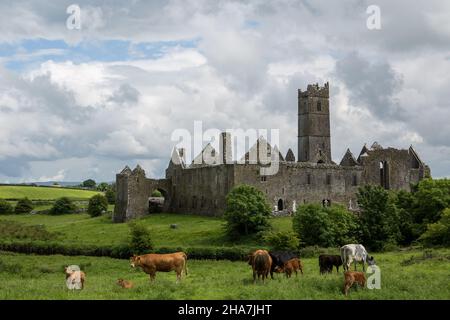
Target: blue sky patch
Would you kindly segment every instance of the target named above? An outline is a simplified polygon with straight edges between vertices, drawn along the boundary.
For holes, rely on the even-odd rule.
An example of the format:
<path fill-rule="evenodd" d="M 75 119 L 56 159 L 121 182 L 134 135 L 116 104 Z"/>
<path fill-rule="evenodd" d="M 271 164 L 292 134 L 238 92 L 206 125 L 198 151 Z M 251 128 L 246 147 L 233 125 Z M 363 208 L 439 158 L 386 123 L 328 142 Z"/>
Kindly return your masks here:
<path fill-rule="evenodd" d="M 176 47 L 191 48 L 196 48 L 200 39 L 191 39 L 175 41 L 166 41 L 134 43 L 130 41 L 124 40 L 84 41 L 72 47 L 62 40 L 28 39 L 14 44 L 6 43 L 0 43 L 0 57 L 5 67 L 13 71 L 21 72 L 36 67 L 41 63 L 50 60 L 58 62 L 67 61 L 71 61 L 75 63 L 79 63 L 95 61 L 107 62 L 118 61 L 126 61 L 144 59 L 155 59 L 161 57 L 168 49 Z"/>

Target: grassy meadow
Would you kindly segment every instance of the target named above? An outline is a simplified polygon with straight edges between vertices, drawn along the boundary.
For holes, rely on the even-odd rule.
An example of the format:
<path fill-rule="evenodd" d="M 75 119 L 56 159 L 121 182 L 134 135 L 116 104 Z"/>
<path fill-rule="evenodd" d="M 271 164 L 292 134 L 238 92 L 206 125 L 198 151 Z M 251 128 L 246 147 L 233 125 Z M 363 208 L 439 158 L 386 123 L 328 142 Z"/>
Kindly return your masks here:
<path fill-rule="evenodd" d="M 302 258 L 305 274 L 287 280 L 283 274 L 275 274 L 275 280 L 253 284 L 251 267 L 245 261 L 211 260 L 188 260 L 189 275 L 177 285 L 175 273 L 158 273 L 155 283 L 149 283 L 149 277 L 139 269 L 131 269 L 128 261 L 106 257 L 22 254 L 0 251 L 0 299 L 270 299 L 450 299 L 450 248 L 433 250 L 431 254 L 417 249 L 373 254 L 381 271 L 381 290 L 353 289 L 349 297 L 342 295 L 343 273 L 320 275 L 317 258 Z M 0 215 L 0 240 L 19 241 L 26 239 L 45 241 L 56 241 L 64 245 L 77 244 L 97 246 L 120 245 L 128 241 L 129 229 L 126 223 L 112 223 L 110 214 L 94 218 L 84 213 L 54 216 L 42 214 Z M 148 215 L 138 221 L 150 229 L 154 247 L 224 247 L 231 246 L 244 248 L 261 246 L 261 241 L 253 235 L 233 244 L 225 237 L 222 218 L 164 213 Z M 0 198 L 17 199 L 25 196 L 31 199 L 52 200 L 62 196 L 67 196 L 73 199 L 87 199 L 96 193 L 92 191 L 53 188 L 0 186 Z M 79 265 L 87 274 L 85 290 L 70 292 L 65 285 L 63 267 L 71 264 Z M 292 218 L 288 217 L 271 218 L 270 223 L 275 231 L 292 230 Z M 134 281 L 134 289 L 122 289 L 115 283 L 118 278 Z M 41 204 L 42 208 L 50 207 L 50 204 Z M 171 229 L 170 224 L 177 224 L 177 228 Z M 114 210 L 112 205 L 107 210 Z"/>
<path fill-rule="evenodd" d="M 77 243 L 89 245 L 114 245 L 126 242 L 128 238 L 129 230 L 127 223 L 113 223 L 110 216 L 106 215 L 100 217 L 92 218 L 87 214 L 73 214 L 56 216 L 46 215 L 6 215 L 0 216 L 0 220 L 7 220 L 20 222 L 29 225 L 43 224 L 49 232 L 57 232 L 61 235 L 59 241 L 63 243 Z M 138 220 L 144 225 L 148 227 L 152 234 L 152 239 L 156 247 L 171 246 L 220 246 L 230 244 L 224 235 L 222 218 L 177 214 L 153 214 Z M 280 217 L 270 220 L 275 230 L 292 230 L 292 219 L 288 217 Z M 240 242 L 246 245 L 254 245 L 259 244 L 252 236 Z M 177 224 L 177 229 L 171 229 L 170 224 Z"/>
<path fill-rule="evenodd" d="M 18 199 L 26 197 L 32 200 L 54 200 L 61 197 L 68 197 L 73 199 L 82 200 L 87 200 L 94 195 L 101 192 L 96 191 L 84 190 L 72 189 L 60 187 L 45 187 L 23 186 L 14 186 L 2 185 L 0 188 L 0 199 Z"/>
<path fill-rule="evenodd" d="M 138 269 L 131 269 L 128 261 L 101 257 L 72 256 L 68 257 L 59 255 L 47 256 L 27 255 L 5 252 L 0 252 L 0 299 L 267 299 L 271 300 L 282 299 L 450 299 L 450 249 L 438 249 L 427 259 L 423 259 L 423 251 L 402 251 L 386 253 L 376 255 L 377 263 L 381 270 L 381 289 L 352 289 L 348 298 L 342 294 L 343 276 L 342 272 L 320 276 L 317 258 L 304 259 L 304 276 L 298 275 L 287 280 L 283 274 L 275 274 L 275 280 L 269 280 L 264 284 L 260 282 L 253 285 L 251 267 L 244 262 L 239 262 L 204 260 L 188 260 L 188 276 L 177 285 L 175 273 L 157 273 L 155 282 L 150 283 L 148 275 Z M 86 285 L 84 290 L 73 292 L 66 290 L 63 271 L 63 265 L 78 264 L 86 273 Z M 115 283 L 118 278 L 134 281 L 135 287 L 131 289 L 122 289 Z"/>

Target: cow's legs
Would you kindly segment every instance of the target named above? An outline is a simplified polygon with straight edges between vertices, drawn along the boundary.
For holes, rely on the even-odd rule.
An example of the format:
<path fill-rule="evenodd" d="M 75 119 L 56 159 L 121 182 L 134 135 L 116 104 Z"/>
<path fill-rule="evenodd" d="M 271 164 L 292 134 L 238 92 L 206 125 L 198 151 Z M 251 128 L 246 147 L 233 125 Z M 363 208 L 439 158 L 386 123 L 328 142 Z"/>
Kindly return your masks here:
<path fill-rule="evenodd" d="M 155 279 L 156 273 L 150 273 L 150 282 L 153 282 Z"/>
<path fill-rule="evenodd" d="M 255 284 L 256 280 L 256 271 L 253 271 L 253 281 Z"/>
<path fill-rule="evenodd" d="M 344 287 L 344 291 L 345 295 L 348 295 L 348 292 L 351 287 L 352 287 L 353 283 L 353 281 L 348 281 L 350 282 L 346 282 Z"/>

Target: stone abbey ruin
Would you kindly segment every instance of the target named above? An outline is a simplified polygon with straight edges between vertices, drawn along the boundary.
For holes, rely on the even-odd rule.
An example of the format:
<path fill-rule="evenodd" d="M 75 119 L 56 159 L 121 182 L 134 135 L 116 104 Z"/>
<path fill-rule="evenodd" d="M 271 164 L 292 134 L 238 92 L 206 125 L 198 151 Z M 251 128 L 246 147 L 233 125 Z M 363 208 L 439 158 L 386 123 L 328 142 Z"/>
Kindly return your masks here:
<path fill-rule="evenodd" d="M 332 161 L 331 155 L 330 132 L 329 86 L 326 82 L 323 88 L 317 84 L 308 85 L 306 91 L 298 90 L 298 154 L 296 159 L 291 149 L 283 156 L 263 138 L 259 139 L 240 161 L 233 161 L 232 150 L 233 141 L 230 133 L 221 133 L 220 138 L 220 149 L 217 153 L 209 143 L 190 165 L 185 162 L 185 149 L 174 149 L 163 179 L 146 178 L 144 170 L 138 165 L 133 171 L 127 166 L 116 177 L 117 194 L 113 222 L 122 222 L 149 214 L 149 201 L 154 190 L 159 190 L 164 197 L 163 210 L 167 212 L 212 215 L 222 215 L 226 205 L 226 196 L 233 187 L 242 184 L 248 184 L 254 186 L 263 192 L 276 213 L 292 213 L 298 205 L 305 203 L 319 203 L 323 204 L 340 203 L 351 209 L 356 209 L 356 193 L 359 186 L 369 184 L 380 185 L 387 189 L 410 191 L 411 186 L 430 174 L 428 166 L 423 163 L 411 145 L 408 149 L 384 148 L 376 142 L 369 148 L 365 144 L 356 159 L 348 148 L 339 165 Z M 269 156 L 277 153 L 278 171 L 275 175 L 262 175 L 259 161 L 253 161 L 249 154 L 258 154 L 259 148 L 266 148 Z M 214 157 L 213 161 L 203 161 L 209 157 Z"/>

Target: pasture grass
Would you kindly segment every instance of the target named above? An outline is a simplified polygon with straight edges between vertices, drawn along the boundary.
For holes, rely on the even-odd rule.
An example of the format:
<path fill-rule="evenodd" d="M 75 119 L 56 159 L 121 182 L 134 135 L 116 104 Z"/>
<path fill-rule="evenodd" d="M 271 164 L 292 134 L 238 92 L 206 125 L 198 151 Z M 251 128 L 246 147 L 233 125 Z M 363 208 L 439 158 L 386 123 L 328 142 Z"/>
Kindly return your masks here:
<path fill-rule="evenodd" d="M 305 274 L 286 279 L 283 274 L 275 274 L 275 280 L 268 280 L 265 284 L 258 282 L 253 285 L 251 267 L 245 262 L 239 262 L 204 260 L 188 260 L 188 276 L 177 285 L 175 273 L 157 273 L 156 282 L 150 283 L 148 276 L 139 269 L 130 268 L 128 261 L 103 257 L 67 256 L 56 255 L 52 256 L 28 255 L 0 252 L 0 299 L 165 299 L 258 299 L 271 300 L 294 299 L 450 299 L 450 249 L 435 249 L 431 258 L 413 259 L 415 263 L 404 265 L 404 261 L 423 256 L 423 251 L 401 251 L 379 254 L 375 256 L 377 263 L 381 270 L 381 290 L 363 288 L 351 289 L 349 297 L 345 297 L 341 292 L 343 284 L 343 272 L 324 275 L 319 274 L 317 258 L 302 259 L 305 266 Z M 86 285 L 84 290 L 72 292 L 66 289 L 64 280 L 63 267 L 69 264 L 78 264 L 86 273 Z M 132 289 L 122 289 L 115 282 L 119 278 L 133 281 L 136 286 Z"/>
<path fill-rule="evenodd" d="M 72 199 L 88 199 L 92 197 L 92 196 L 101 192 L 97 191 L 83 190 L 72 189 L 60 187 L 45 187 L 23 186 L 8 186 L 2 185 L 0 188 L 0 198 L 5 199 L 18 199 L 22 198 L 27 197 L 31 200 L 54 200 L 61 197 L 68 197 Z"/>
<path fill-rule="evenodd" d="M 254 236 L 246 237 L 233 242 L 225 237 L 223 226 L 224 222 L 223 218 L 193 215 L 160 213 L 162 214 L 153 214 L 137 220 L 150 229 L 153 243 L 156 247 L 192 246 L 199 246 L 203 247 L 239 245 L 251 246 L 261 244 Z M 127 223 L 113 223 L 109 214 L 93 218 L 86 214 L 69 214 L 60 216 L 42 215 L 10 215 L 0 216 L 0 220 L 10 220 L 32 225 L 43 224 L 48 231 L 61 233 L 61 243 L 76 243 L 90 245 L 119 245 L 128 242 L 129 229 Z M 270 220 L 274 230 L 292 230 L 292 219 L 288 217 L 277 217 Z M 178 224 L 176 229 L 169 228 L 171 224 Z"/>

